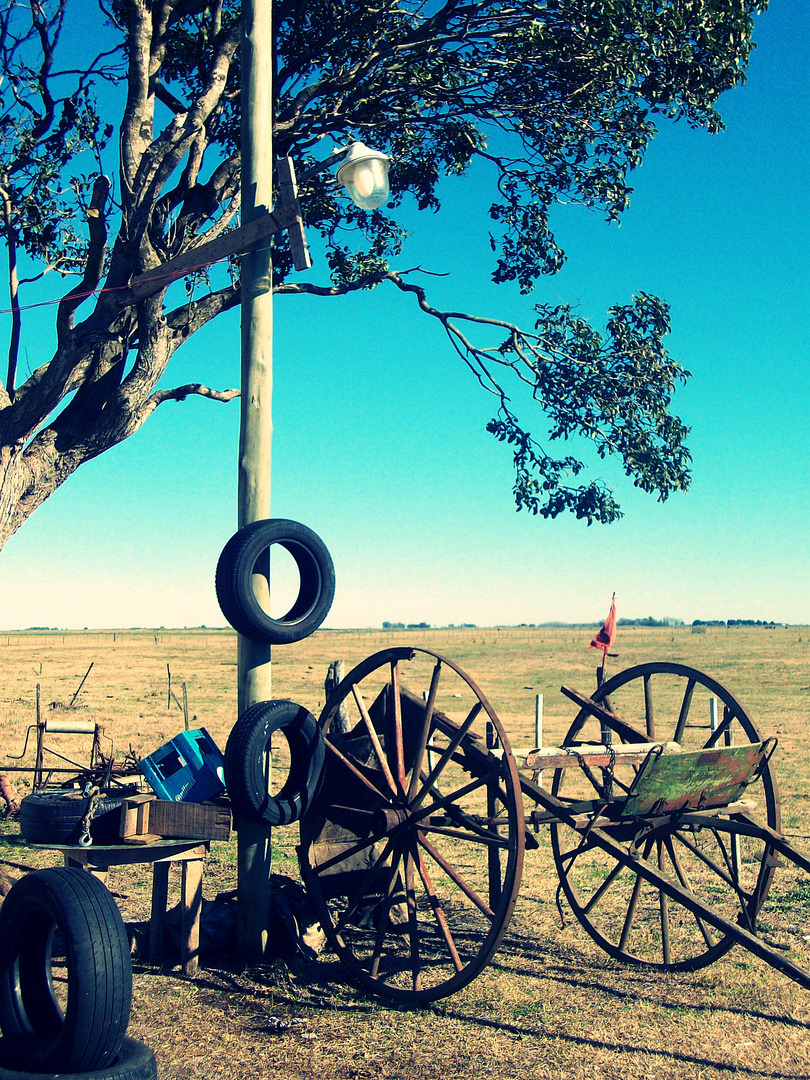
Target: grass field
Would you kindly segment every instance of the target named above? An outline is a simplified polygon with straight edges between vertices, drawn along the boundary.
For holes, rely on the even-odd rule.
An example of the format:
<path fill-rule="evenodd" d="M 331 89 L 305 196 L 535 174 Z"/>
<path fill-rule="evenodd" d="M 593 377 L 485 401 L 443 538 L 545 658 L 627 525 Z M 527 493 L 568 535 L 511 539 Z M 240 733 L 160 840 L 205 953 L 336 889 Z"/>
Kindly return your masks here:
<path fill-rule="evenodd" d="M 130 1034 L 155 1048 L 162 1079 L 256 1077 L 414 1080 L 423 1076 L 476 1078 L 558 1077 L 562 1080 L 717 1080 L 721 1077 L 810 1078 L 810 994 L 738 948 L 709 968 L 692 973 L 660 974 L 617 964 L 604 955 L 568 913 L 563 926 L 556 902 L 557 881 L 548 845 L 541 834 L 539 850 L 528 853 L 517 911 L 495 962 L 459 994 L 422 1009 L 401 1012 L 351 989 L 331 957 L 312 964 L 291 956 L 245 969 L 224 958 L 210 959 L 193 982 L 136 960 L 135 996 Z M 223 748 L 236 717 L 236 641 L 231 632 L 161 631 L 0 633 L 0 738 L 7 754 L 21 753 L 26 728 L 35 721 L 37 684 L 45 715 L 66 712 L 89 666 L 93 665 L 69 716 L 104 724 L 119 756 L 129 750 L 144 756 L 183 727 L 183 713 L 168 692 L 169 671 L 177 700 L 184 682 L 193 726 L 204 725 Z M 442 652 L 469 672 L 490 700 L 516 746 L 532 744 L 535 694 L 544 697 L 545 742 L 560 742 L 576 710 L 558 691 L 562 682 L 590 693 L 598 654 L 588 650 L 588 631 L 505 628 L 393 632 L 331 631 L 274 651 L 274 696 L 296 699 L 317 715 L 323 704 L 323 681 L 329 662 L 341 658 L 348 667 L 390 644 L 411 644 Z M 663 659 L 691 665 L 712 675 L 739 699 L 764 736 L 778 736 L 777 764 L 786 834 L 810 849 L 809 627 L 716 630 L 694 635 L 688 628 L 621 630 L 609 673 L 643 662 Z M 767 917 L 798 958 L 810 933 L 810 884 L 789 873 L 772 889 Z M 148 914 L 148 875 L 116 869 L 109 880 L 126 920 L 143 920 Z M 235 886 L 234 843 L 214 845 L 204 887 L 208 899 Z M 6 823 L 0 858 L 36 865 L 54 865 L 56 856 L 23 847 L 13 824 Z M 274 832 L 274 870 L 295 875 L 297 827 Z M 65 737 L 69 754 L 87 751 Z"/>

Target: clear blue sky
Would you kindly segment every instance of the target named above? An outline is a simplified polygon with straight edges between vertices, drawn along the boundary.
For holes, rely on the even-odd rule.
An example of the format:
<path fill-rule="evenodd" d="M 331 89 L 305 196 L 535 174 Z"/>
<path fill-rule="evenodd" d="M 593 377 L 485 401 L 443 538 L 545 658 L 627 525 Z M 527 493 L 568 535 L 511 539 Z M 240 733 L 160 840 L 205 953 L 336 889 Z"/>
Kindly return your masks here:
<path fill-rule="evenodd" d="M 619 229 L 576 207 L 559 208 L 556 226 L 569 263 L 530 298 L 491 284 L 486 189 L 475 175 L 448 184 L 441 214 L 406 215 L 412 238 L 400 263 L 450 274 L 430 285 L 433 303 L 531 324 L 532 303 L 570 301 L 600 326 L 606 309 L 642 290 L 663 296 L 672 306 L 671 350 L 694 377 L 677 395 L 677 411 L 692 428 L 693 488 L 661 505 L 636 490 L 610 462 L 600 471 L 615 488 L 626 518 L 611 527 L 538 519 L 513 511 L 510 453 L 483 430 L 492 407 L 437 327 L 392 289 L 340 300 L 279 299 L 276 304 L 272 514 L 304 521 L 325 539 L 336 564 L 337 593 L 327 626 L 378 626 L 384 620 L 438 624 L 602 620 L 615 590 L 619 617 L 744 618 L 810 623 L 808 437 L 810 402 L 810 239 L 808 138 L 810 7 L 805 0 L 774 0 L 758 26 L 748 83 L 722 99 L 727 131 L 714 137 L 679 126 L 664 128 L 635 176 L 635 195 Z M 10 541 L 0 556 L 3 628 L 222 625 L 212 582 L 219 551 L 235 528 L 238 406 L 191 399 L 166 405 L 128 442 L 79 470 Z M 173 360 L 165 385 L 195 380 L 219 387 L 238 385 L 239 317 L 232 313 L 200 333 Z M 28 314 L 22 368 L 45 360 L 52 308 Z"/>

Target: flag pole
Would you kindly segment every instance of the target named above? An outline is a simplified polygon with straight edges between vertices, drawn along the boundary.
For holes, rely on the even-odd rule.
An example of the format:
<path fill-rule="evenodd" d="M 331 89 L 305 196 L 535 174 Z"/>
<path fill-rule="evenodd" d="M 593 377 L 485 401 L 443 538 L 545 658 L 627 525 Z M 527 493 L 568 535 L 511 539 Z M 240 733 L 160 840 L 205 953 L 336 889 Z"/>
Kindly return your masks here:
<path fill-rule="evenodd" d="M 601 687 L 606 675 L 606 662 L 608 655 L 613 656 L 618 654 L 608 652 L 612 645 L 616 631 L 615 596 L 615 590 L 612 595 L 610 610 L 602 628 L 592 640 L 589 647 L 602 649 L 602 659 L 601 664 L 596 670 L 597 688 Z"/>

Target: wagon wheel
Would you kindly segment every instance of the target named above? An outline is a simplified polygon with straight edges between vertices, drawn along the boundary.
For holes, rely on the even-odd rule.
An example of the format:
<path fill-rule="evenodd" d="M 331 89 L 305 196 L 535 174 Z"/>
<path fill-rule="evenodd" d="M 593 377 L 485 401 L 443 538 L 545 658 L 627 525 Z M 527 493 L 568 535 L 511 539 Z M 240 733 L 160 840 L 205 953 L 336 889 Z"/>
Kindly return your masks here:
<path fill-rule="evenodd" d="M 518 773 L 501 723 L 477 685 L 453 662 L 426 650 L 403 647 L 385 650 L 364 660 L 337 687 L 320 718 L 327 751 L 322 791 L 300 825 L 302 874 L 331 943 L 355 984 L 402 1003 L 428 1002 L 452 993 L 470 982 L 490 960 L 506 929 L 516 901 L 524 850 L 524 820 Z"/>
<path fill-rule="evenodd" d="M 595 941 L 614 958 L 666 970 L 695 970 L 711 963 L 733 946 L 734 938 L 721 934 L 586 838 L 582 839 L 562 824 L 551 829 L 552 849 L 561 886 L 576 918 Z M 639 854 L 729 919 L 752 930 L 775 871 L 776 861 L 765 840 L 729 834 L 720 818 L 714 827 L 708 818 L 705 827 L 683 824 L 675 816 L 652 829 L 643 821 L 612 826 L 609 834 L 626 848 Z M 678 741 L 685 750 L 760 742 L 757 729 L 734 697 L 717 682 L 697 670 L 675 663 L 657 662 L 632 667 L 604 683 L 592 697 L 648 736 L 651 742 Z M 552 792 L 563 799 L 593 799 L 603 794 L 606 772 L 575 768 L 555 771 Z M 754 816 L 778 831 L 781 823 L 776 780 L 769 764 L 743 794 L 758 804 Z M 581 712 L 568 731 L 564 746 L 604 741 L 599 721 Z M 615 765 L 613 772 L 614 795 L 620 796 L 633 782 L 634 767 Z"/>

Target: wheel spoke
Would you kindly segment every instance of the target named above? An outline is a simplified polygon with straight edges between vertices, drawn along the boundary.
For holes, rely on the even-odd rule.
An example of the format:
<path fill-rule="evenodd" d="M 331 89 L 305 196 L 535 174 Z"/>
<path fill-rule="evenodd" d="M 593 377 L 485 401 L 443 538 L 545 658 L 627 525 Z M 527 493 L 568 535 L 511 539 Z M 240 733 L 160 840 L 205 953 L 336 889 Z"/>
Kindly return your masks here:
<path fill-rule="evenodd" d="M 371 791 L 374 796 L 383 802 L 388 802 L 387 798 L 327 737 L 324 741 L 326 749 L 367 788 Z"/>
<path fill-rule="evenodd" d="M 398 859 L 397 855 L 389 865 L 388 860 L 394 851 L 394 847 L 389 841 L 370 870 L 363 872 L 366 874 L 360 887 L 348 900 L 344 910 L 335 924 L 335 932 L 340 935 L 344 929 L 361 906 L 363 899 L 372 893 L 374 884 L 385 870 L 389 870 L 389 880 L 385 890 L 390 892 L 391 882 L 395 876 Z"/>
<path fill-rule="evenodd" d="M 485 786 L 487 782 L 487 778 L 476 778 L 467 785 L 445 795 L 437 791 L 435 801 L 426 807 L 420 807 L 413 817 L 418 818 L 428 817 L 440 809 L 447 809 L 451 803 L 456 802 L 477 790 Z"/>
<path fill-rule="evenodd" d="M 457 730 L 447 746 L 442 753 L 440 759 L 431 771 L 419 792 L 411 802 L 411 809 L 415 810 L 419 807 L 430 792 L 437 778 L 444 769 L 479 715 L 484 706 L 480 700 L 475 703 L 461 727 Z"/>
<path fill-rule="evenodd" d="M 397 795 L 397 788 L 387 760 L 384 753 L 376 730 L 358 688 L 355 683 L 351 689 L 365 727 L 371 741 L 375 756 L 388 784 L 390 790 L 393 795 Z"/>
<path fill-rule="evenodd" d="M 583 909 L 586 914 L 590 913 L 597 905 L 610 888 L 625 867 L 624 864 L 617 862 Z"/>
<path fill-rule="evenodd" d="M 640 875 L 636 875 L 636 879 L 634 883 L 632 892 L 619 943 L 619 948 L 624 951 L 631 931 L 635 916 L 639 896 L 643 881 Z M 642 857 L 647 858 L 654 842 L 652 839 L 648 839 L 645 844 Z"/>
<path fill-rule="evenodd" d="M 455 883 L 462 892 L 490 919 L 494 918 L 494 914 L 490 907 L 485 903 L 474 889 L 466 883 L 458 873 L 432 844 L 425 837 L 421 829 L 418 834 L 419 843 L 442 869 Z"/>
<path fill-rule="evenodd" d="M 404 795 L 406 786 L 404 760 L 404 745 L 402 723 L 402 715 L 398 660 L 391 663 L 391 673 L 390 692 L 392 696 L 392 716 L 395 752 L 396 775 L 399 791 Z"/>
<path fill-rule="evenodd" d="M 690 851 L 714 873 L 734 890 L 738 898 L 743 912 L 747 912 L 747 905 L 754 899 L 754 894 L 746 892 L 739 883 L 739 878 L 734 874 L 729 855 L 718 833 L 712 829 L 707 829 L 715 838 L 726 866 L 720 864 L 684 835 L 679 832 L 674 833 L 674 838 Z"/>
<path fill-rule="evenodd" d="M 407 795 L 408 801 L 412 800 L 416 792 L 421 774 L 427 746 L 429 740 L 436 698 L 437 697 L 442 665 L 439 659 L 433 669 L 429 691 L 423 715 L 422 724 L 410 783 Z"/>
<path fill-rule="evenodd" d="M 413 818 L 427 818 L 437 809 L 444 808 L 457 826 L 464 826 L 469 832 L 449 830 L 437 825 L 426 824 L 422 827 L 427 831 L 440 832 L 471 840 L 478 838 L 478 842 L 493 843 L 497 846 L 508 846 L 508 842 L 497 833 L 485 827 L 462 809 L 460 802 L 462 797 L 473 792 L 486 784 L 487 780 L 477 780 L 447 796 L 441 796 L 426 809 L 421 809 Z M 498 789 L 504 808 L 508 805 L 505 795 Z M 489 815 L 487 821 L 492 822 Z"/>
<path fill-rule="evenodd" d="M 360 840 L 355 844 L 322 863 L 315 863 L 312 868 L 317 874 L 321 875 L 333 867 L 364 850 L 372 846 L 381 839 L 379 836 L 370 836 Z"/>
<path fill-rule="evenodd" d="M 402 853 L 397 853 L 392 861 L 391 870 L 385 892 L 385 896 L 380 914 L 372 957 L 369 967 L 369 973 L 376 978 L 379 973 L 379 965 L 381 960 L 383 947 L 388 928 L 394 897 L 394 889 L 398 874 L 398 867 Z"/>
<path fill-rule="evenodd" d="M 655 739 L 655 726 L 654 707 L 652 691 L 652 679 L 651 675 L 645 675 L 643 681 L 644 689 L 645 709 L 646 731 L 648 737 L 651 741 Z"/>
<path fill-rule="evenodd" d="M 490 850 L 504 849 L 508 848 L 508 839 L 495 834 L 482 833 L 472 833 L 459 829 L 453 829 L 442 826 L 425 825 L 420 828 L 425 833 L 443 835 L 469 842 L 488 846 Z"/>
<path fill-rule="evenodd" d="M 414 883 L 414 859 L 410 851 L 406 851 L 404 857 L 406 888 L 406 898 L 408 914 L 409 932 L 409 944 L 413 990 L 418 992 L 421 988 L 421 971 L 419 947 L 419 929 L 417 915 L 417 908 Z"/>
<path fill-rule="evenodd" d="M 722 735 L 726 745 L 731 745 L 731 726 L 734 716 L 730 709 L 724 705 L 724 714 L 723 719 L 716 729 L 712 732 L 709 738 L 704 745 L 704 748 L 710 748 L 715 747 Z"/>
<path fill-rule="evenodd" d="M 669 896 L 663 890 L 659 890 L 659 903 L 663 962 L 667 965 L 671 965 L 670 925 L 669 918 Z M 664 844 L 659 840 L 657 844 L 659 870 L 663 875 L 666 871 L 666 864 Z"/>
<path fill-rule="evenodd" d="M 558 852 L 557 858 L 562 862 L 573 859 L 583 854 L 596 850 L 600 850 L 598 845 L 593 841 L 591 837 L 586 835 L 582 837 L 577 846 L 564 852 Z"/>
<path fill-rule="evenodd" d="M 681 743 L 686 726 L 696 681 L 689 677 L 681 705 L 678 719 L 674 733 L 672 738 L 674 742 Z"/>
<path fill-rule="evenodd" d="M 447 947 L 456 971 L 459 972 L 464 968 L 461 960 L 446 917 L 421 854 L 417 848 L 416 855 L 418 870 L 430 902 L 438 927 Z"/>
<path fill-rule="evenodd" d="M 682 886 L 690 893 L 694 894 L 692 887 L 687 874 L 681 863 L 673 846 L 671 838 L 667 838 L 665 841 L 669 855 L 678 878 Z M 692 912 L 693 917 L 709 949 L 715 948 L 716 942 L 712 935 L 705 924 L 696 913 Z"/>

